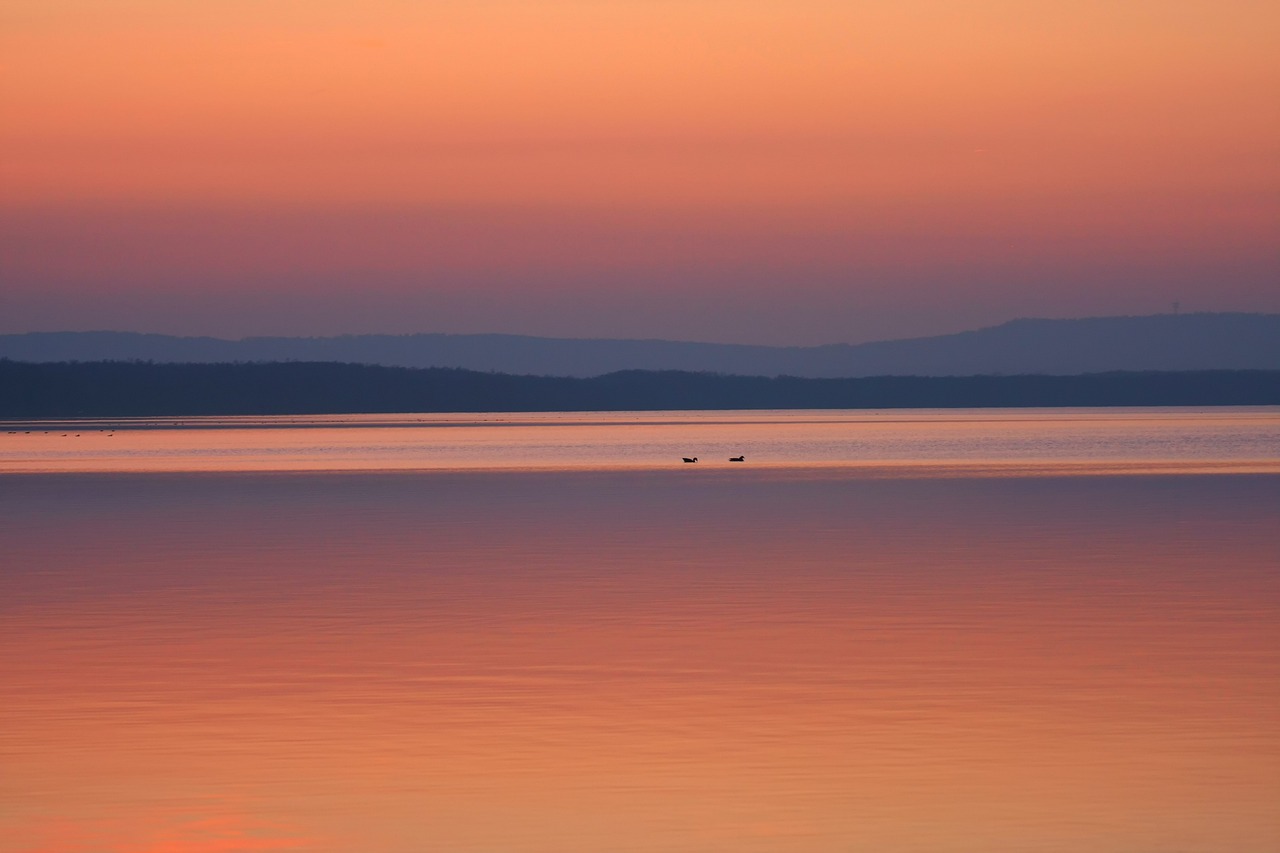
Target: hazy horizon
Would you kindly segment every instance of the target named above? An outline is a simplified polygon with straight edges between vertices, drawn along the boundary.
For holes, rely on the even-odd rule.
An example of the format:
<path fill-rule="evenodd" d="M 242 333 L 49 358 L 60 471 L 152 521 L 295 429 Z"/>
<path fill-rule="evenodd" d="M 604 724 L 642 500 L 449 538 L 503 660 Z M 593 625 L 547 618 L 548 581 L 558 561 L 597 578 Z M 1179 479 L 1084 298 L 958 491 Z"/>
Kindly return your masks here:
<path fill-rule="evenodd" d="M 892 4 L 703 0 L 675 3 L 480 0 L 469 4 L 417 4 L 395 0 L 196 4 L 156 1 L 10 0 L 0 11 L 0 111 L 0 332 L 116 328 L 223 337 L 442 332 L 804 345 L 896 339 L 956 332 L 1026 316 L 1063 317 L 1186 311 L 1280 312 L 1280 159 L 1280 66 L 1274 51 L 1280 8 L 1247 0 L 1145 4 L 920 0 Z"/>
<path fill-rule="evenodd" d="M 865 344 L 945 336 L 989 329 L 1025 321 L 1054 321 L 1095 320 L 1207 315 L 1245 315 L 1270 316 L 1280 312 L 1256 311 L 1189 311 L 1180 309 L 1177 313 L 1169 310 L 1138 314 L 1075 316 L 1066 317 L 1030 316 L 1010 317 L 979 326 L 965 326 L 934 333 L 854 340 L 831 340 L 812 344 L 755 342 L 738 340 L 685 339 L 653 337 L 611 337 L 593 334 L 571 335 L 544 335 L 515 331 L 474 330 L 470 331 L 441 331 L 433 329 L 421 329 L 413 331 L 370 331 L 360 332 L 342 331 L 330 333 L 302 334 L 271 333 L 253 334 L 185 333 L 152 328 L 114 328 L 86 325 L 82 328 L 34 328 L 10 331 L 0 325 L 0 335 L 53 334 L 129 334 L 189 338 L 201 337 L 234 342 L 257 338 L 331 338 L 369 336 L 405 337 L 410 336 L 499 336 L 575 340 L 612 340 L 642 342 L 655 341 L 674 343 L 719 344 L 770 347 L 804 347 Z"/>

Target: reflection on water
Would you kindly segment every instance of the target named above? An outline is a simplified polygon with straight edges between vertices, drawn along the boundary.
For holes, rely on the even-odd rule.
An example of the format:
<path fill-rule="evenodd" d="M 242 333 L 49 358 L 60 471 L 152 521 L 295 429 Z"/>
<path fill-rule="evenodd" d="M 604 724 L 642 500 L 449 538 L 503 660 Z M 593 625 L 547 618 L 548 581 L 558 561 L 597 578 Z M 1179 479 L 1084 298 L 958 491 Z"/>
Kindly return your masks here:
<path fill-rule="evenodd" d="M 1280 848 L 1280 597 L 1280 475 L 895 477 L 854 468 L 729 468 L 685 470 L 0 475 L 0 684 L 0 850 L 31 851 L 577 851 L 1273 851 Z"/>
<path fill-rule="evenodd" d="M 1280 470 L 1280 407 L 1229 409 L 896 410 L 703 412 L 658 412 L 218 418 L 9 423 L 0 436 L 0 472 L 80 471 L 562 469 L 665 469 L 686 456 L 697 456 L 703 465 L 726 465 L 731 456 L 745 455 L 752 467 L 929 467 L 1001 466 L 1022 472 L 1029 465 L 1091 469 L 1161 462 L 1198 470 Z"/>

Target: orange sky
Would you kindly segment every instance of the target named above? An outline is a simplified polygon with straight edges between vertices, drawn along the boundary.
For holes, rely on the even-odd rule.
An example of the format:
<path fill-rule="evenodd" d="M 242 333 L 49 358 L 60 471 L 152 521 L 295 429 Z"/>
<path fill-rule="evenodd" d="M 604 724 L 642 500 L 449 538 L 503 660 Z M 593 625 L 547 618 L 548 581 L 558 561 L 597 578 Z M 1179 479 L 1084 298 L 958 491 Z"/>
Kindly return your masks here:
<path fill-rule="evenodd" d="M 634 335 L 810 344 L 940 331 L 1027 314 L 1152 313 L 1179 298 L 1189 310 L 1279 310 L 1280 66 L 1280 9 L 1267 1 L 830 3 L 822 0 L 668 0 L 421 3 L 404 0 L 229 0 L 215 4 L 166 0 L 9 0 L 0 12 L 0 272 L 7 284 L 0 331 L 100 327 L 222 334 L 366 331 L 505 331 L 584 336 Z M 673 292 L 688 299 L 681 319 L 668 318 Z"/>

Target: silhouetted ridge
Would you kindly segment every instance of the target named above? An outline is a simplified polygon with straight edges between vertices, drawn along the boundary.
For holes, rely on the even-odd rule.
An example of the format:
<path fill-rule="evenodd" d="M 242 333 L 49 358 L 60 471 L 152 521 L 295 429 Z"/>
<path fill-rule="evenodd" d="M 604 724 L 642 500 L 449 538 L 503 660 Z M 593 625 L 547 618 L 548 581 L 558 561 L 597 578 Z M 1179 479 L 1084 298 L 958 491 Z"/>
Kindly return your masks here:
<path fill-rule="evenodd" d="M 816 378 L 868 377 L 885 375 L 958 376 L 985 374 L 1038 374 L 1067 375 L 1115 371 L 1162 371 L 1280 369 L 1280 314 L 1224 313 L 1091 318 L 1066 320 L 1026 319 L 957 334 L 851 345 L 839 344 L 811 347 L 775 347 L 650 340 L 557 339 L 512 335 L 351 335 L 323 338 L 253 337 L 235 341 L 204 337 L 178 337 L 117 332 L 67 332 L 0 335 L 0 356 L 28 362 L 139 360 L 178 363 L 269 362 L 284 361 L 337 362 L 409 367 L 451 367 L 498 372 L 587 377 L 624 370 L 713 372 L 749 376 L 794 376 Z"/>
<path fill-rule="evenodd" d="M 1068 376 L 879 377 L 844 379 L 727 376 L 712 373 L 623 371 L 586 379 L 489 373 L 447 368 L 411 369 L 339 363 L 163 364 L 144 362 L 89 362 L 25 363 L 0 359 L 0 418 L 110 417 L 428 412 L 854 408 L 1280 405 L 1280 371 L 1117 372 Z"/>

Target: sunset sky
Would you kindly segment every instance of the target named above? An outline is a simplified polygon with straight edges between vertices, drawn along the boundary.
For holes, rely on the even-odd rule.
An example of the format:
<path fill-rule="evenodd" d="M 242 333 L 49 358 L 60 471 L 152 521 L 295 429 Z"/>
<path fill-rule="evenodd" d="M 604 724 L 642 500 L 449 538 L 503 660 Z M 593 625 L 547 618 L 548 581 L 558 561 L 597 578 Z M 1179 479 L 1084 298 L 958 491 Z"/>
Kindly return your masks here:
<path fill-rule="evenodd" d="M 1024 316 L 1071 316 L 1189 311 L 1280 311 L 1280 6 L 1272 0 L 519 0 L 6 0 L 0 8 L 0 333 L 98 328 L 223 336 L 384 332 L 501 332 L 578 337 L 650 337 L 774 344 L 849 342 L 956 331 Z"/>

